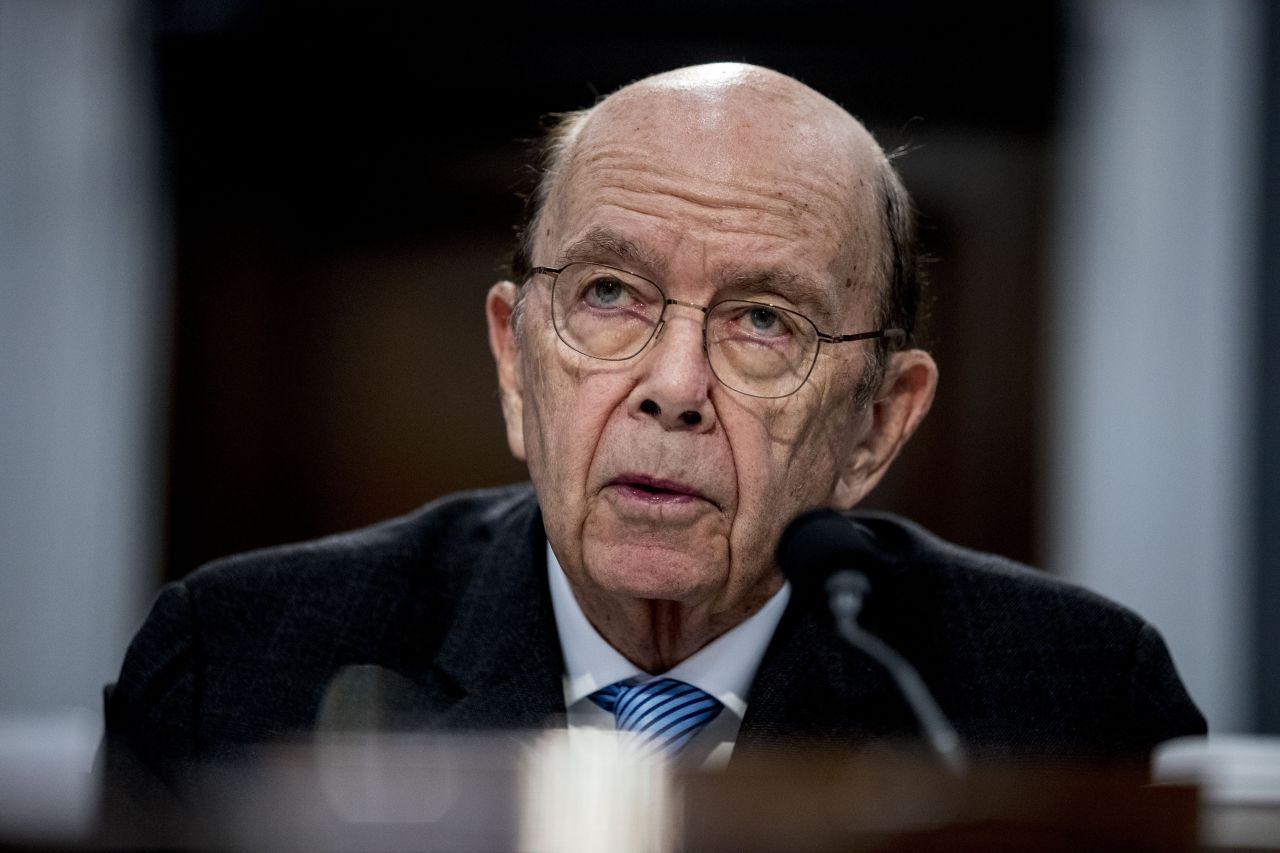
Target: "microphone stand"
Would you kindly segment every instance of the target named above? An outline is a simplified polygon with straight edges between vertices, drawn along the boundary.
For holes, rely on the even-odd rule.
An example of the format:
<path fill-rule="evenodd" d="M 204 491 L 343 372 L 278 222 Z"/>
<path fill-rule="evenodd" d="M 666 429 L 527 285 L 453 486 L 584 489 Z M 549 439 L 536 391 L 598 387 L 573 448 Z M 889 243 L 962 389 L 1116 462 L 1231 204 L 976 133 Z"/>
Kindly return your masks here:
<path fill-rule="evenodd" d="M 916 671 L 904 658 L 878 637 L 862 628 L 857 620 L 871 584 L 865 576 L 853 570 L 841 570 L 831 575 L 825 585 L 837 632 L 849 644 L 881 664 L 893 679 L 907 703 L 916 716 L 927 740 L 950 774 L 958 778 L 967 774 L 967 762 L 959 738 Z"/>

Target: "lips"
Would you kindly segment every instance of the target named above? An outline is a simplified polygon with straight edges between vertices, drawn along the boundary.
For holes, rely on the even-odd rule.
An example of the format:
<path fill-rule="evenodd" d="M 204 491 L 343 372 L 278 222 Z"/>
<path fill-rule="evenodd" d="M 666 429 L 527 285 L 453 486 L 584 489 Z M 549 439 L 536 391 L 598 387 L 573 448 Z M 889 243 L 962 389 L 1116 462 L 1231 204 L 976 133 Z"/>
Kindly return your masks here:
<path fill-rule="evenodd" d="M 614 478 L 607 484 L 607 488 L 615 489 L 632 498 L 652 503 L 677 503 L 698 500 L 716 504 L 698 489 L 686 483 L 637 473 L 627 473 Z"/>

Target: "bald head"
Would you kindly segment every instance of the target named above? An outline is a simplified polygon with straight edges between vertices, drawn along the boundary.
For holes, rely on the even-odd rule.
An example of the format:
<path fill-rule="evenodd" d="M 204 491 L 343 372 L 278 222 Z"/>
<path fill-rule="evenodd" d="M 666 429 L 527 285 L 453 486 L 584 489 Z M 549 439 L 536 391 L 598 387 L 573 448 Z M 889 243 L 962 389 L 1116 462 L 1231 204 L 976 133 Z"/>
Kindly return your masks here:
<path fill-rule="evenodd" d="M 729 166 L 736 148 L 755 158 L 796 161 L 795 165 L 825 171 L 825 178 L 845 183 L 884 166 L 885 158 L 877 143 L 859 122 L 832 101 L 794 79 L 761 67 L 732 63 L 718 63 L 674 70 L 635 82 L 604 99 L 584 116 L 572 138 L 568 154 L 610 133 L 664 136 L 677 145 L 705 148 L 706 165 Z"/>
<path fill-rule="evenodd" d="M 779 210 L 797 224 L 797 236 L 807 237 L 816 229 L 835 230 L 838 244 L 829 247 L 843 277 L 874 297 L 874 314 L 882 325 L 905 329 L 909 335 L 898 344 L 910 345 L 919 293 L 914 254 L 914 223 L 909 199 L 887 156 L 861 123 L 834 102 L 791 77 L 761 67 L 736 63 L 717 63 L 673 70 L 640 80 L 608 96 L 591 109 L 563 115 L 546 137 L 538 184 L 529 201 L 513 264 L 515 280 L 523 281 L 533 263 L 552 263 L 552 259 L 538 257 L 539 250 L 566 236 L 553 234 L 571 190 L 586 175 L 621 181 L 650 181 L 676 193 L 711 193 L 705 198 L 690 197 L 690 202 L 735 203 L 734 197 L 714 198 L 716 187 L 729 182 L 759 197 L 776 196 Z M 655 166 L 650 174 L 608 174 L 609 165 L 639 155 Z"/>

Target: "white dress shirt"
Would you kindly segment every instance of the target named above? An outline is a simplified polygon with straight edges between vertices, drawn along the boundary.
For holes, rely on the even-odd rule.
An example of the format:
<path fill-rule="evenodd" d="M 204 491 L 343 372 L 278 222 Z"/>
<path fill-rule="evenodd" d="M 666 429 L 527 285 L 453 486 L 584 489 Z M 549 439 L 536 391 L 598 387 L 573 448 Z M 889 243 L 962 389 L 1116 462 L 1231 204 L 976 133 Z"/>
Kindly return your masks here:
<path fill-rule="evenodd" d="M 621 679 L 671 677 L 695 686 L 718 699 L 724 706 L 723 711 L 692 739 L 682 752 L 682 760 L 708 769 L 723 766 L 729 760 L 746 708 L 746 698 L 760 663 L 790 598 L 790 586 L 788 582 L 756 613 L 668 671 L 651 675 L 640 670 L 607 642 L 586 618 L 549 543 L 547 561 L 551 598 L 565 666 L 564 692 L 570 738 L 577 729 L 614 729 L 614 716 L 589 700 L 590 694 Z"/>

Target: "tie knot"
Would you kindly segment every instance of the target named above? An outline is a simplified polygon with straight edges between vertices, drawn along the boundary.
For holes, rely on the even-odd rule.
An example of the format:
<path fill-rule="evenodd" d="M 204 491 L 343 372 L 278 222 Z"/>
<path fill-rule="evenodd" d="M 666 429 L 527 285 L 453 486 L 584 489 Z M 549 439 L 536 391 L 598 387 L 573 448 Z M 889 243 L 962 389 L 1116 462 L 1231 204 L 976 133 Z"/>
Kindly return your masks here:
<path fill-rule="evenodd" d="M 614 714 L 616 730 L 633 733 L 646 749 L 674 754 L 684 747 L 694 735 L 719 714 L 723 706 L 718 700 L 693 685 L 671 678 L 659 678 L 641 683 L 620 681 L 599 690 L 589 696 L 595 704 Z"/>

